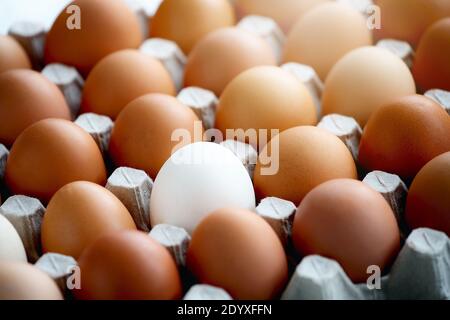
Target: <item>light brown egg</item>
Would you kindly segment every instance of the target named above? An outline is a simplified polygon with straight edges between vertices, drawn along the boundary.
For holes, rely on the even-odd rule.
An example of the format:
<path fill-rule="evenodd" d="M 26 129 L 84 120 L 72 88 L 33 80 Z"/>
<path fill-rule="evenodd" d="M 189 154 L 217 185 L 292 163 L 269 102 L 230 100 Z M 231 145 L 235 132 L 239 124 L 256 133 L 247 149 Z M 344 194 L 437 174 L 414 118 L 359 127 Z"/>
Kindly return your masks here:
<path fill-rule="evenodd" d="M 414 47 L 418 44 L 421 37 L 427 28 L 439 19 L 450 16 L 450 2 L 446 0 L 376 0 L 376 4 L 379 6 L 381 14 L 381 29 L 374 29 L 376 39 L 391 38 L 406 41 L 411 43 Z"/>
<path fill-rule="evenodd" d="M 124 205 L 109 191 L 103 187 L 90 182 L 80 181 L 67 184 L 55 193 L 48 205 L 42 224 L 42 246 L 44 252 L 54 252 L 63 254 L 78 258 L 86 247 L 90 245 L 101 236 L 116 231 L 130 229 L 137 229 L 130 214 Z"/>
<path fill-rule="evenodd" d="M 215 211 L 204 218 L 194 231 L 187 255 L 187 265 L 200 282 L 217 286 L 223 288 L 235 299 L 258 300 L 276 298 L 284 287 L 288 276 L 287 261 L 282 244 L 269 224 L 253 212 L 241 209 L 226 208 Z"/>
<path fill-rule="evenodd" d="M 120 114 L 115 123 L 111 136 L 109 151 L 112 158 L 117 166 L 126 166 L 144 170 L 153 178 L 155 178 L 160 168 L 170 156 L 177 148 L 181 147 L 178 135 L 175 135 L 172 142 L 172 136 L 176 130 L 186 130 L 192 140 L 186 143 L 196 142 L 202 140 L 203 130 L 200 120 L 191 109 L 181 103 L 175 98 L 167 95 L 157 94 L 150 94 L 141 97 L 131 102 Z M 196 120 L 200 135 L 196 137 L 195 130 L 195 124 Z"/>
<path fill-rule="evenodd" d="M 51 28 L 46 38 L 45 53 L 45 59 L 47 63 L 58 62 L 76 67 L 86 76 L 96 63 L 109 54 L 119 50 L 130 48 L 137 48 L 141 43 L 143 38 L 138 18 L 122 0 L 75 0 L 62 11 Z M 79 22 L 79 28 L 73 25 Z"/>
<path fill-rule="evenodd" d="M 181 283 L 177 267 L 170 253 L 162 246 L 145 233 L 138 231 L 120 231 L 101 237 L 85 250 L 78 261 L 81 271 L 82 289 L 75 292 L 77 298 L 82 299 L 113 300 L 159 300 L 180 299 L 182 291 Z"/>
<path fill-rule="evenodd" d="M 198 86 L 213 91 L 216 95 L 220 95 L 228 83 L 235 77 L 242 72 L 253 67 L 264 65 L 276 65 L 276 58 L 269 45 L 261 38 L 257 36 L 236 28 L 222 28 L 211 33 L 206 36 L 194 47 L 189 56 L 186 66 L 184 82 L 185 86 Z"/>
<path fill-rule="evenodd" d="M 25 51 L 22 47 L 13 37 L 0 35 L 0 73 L 10 70 L 15 69 L 31 69 L 31 63 Z"/>
<path fill-rule="evenodd" d="M 217 29 L 234 25 L 235 19 L 233 8 L 228 0 L 191 0 L 187 1 L 173 0 L 164 0 L 150 23 L 150 32 L 152 37 L 157 37 L 171 40 L 176 42 L 185 53 L 189 53 L 199 40 L 209 33 Z"/>
<path fill-rule="evenodd" d="M 27 258 L 25 249 L 22 241 L 19 235 L 14 227 L 7 218 L 0 214 L 0 261 L 6 261 L 27 262 Z"/>
<path fill-rule="evenodd" d="M 438 155 L 450 150 L 450 118 L 443 108 L 432 100 L 420 95 L 414 95 L 397 99 L 379 108 L 371 117 L 364 130 L 361 141 L 359 153 L 360 164 L 368 170 L 381 170 L 399 175 L 408 180 L 412 179 L 425 164 Z"/>
<path fill-rule="evenodd" d="M 359 47 L 372 45 L 372 35 L 366 24 L 366 19 L 357 11 L 346 5 L 338 3 L 329 3 L 317 7 L 311 10 L 307 13 L 294 25 L 289 34 L 284 49 L 284 62 L 297 62 L 312 66 L 320 77 L 324 80 L 331 69 L 337 61 L 350 51 Z"/>
<path fill-rule="evenodd" d="M 400 236 L 395 216 L 386 200 L 378 193 L 359 181 L 344 179 L 339 179 L 326 182 L 312 190 L 304 199 L 298 208 L 294 219 L 293 230 L 293 240 L 296 248 L 303 256 L 315 254 L 334 259 L 341 265 L 351 279 L 357 283 L 365 283 L 370 274 L 367 273 L 367 267 L 374 265 L 384 271 L 390 265 L 400 249 Z"/>
<path fill-rule="evenodd" d="M 326 80 L 322 100 L 322 110 L 324 115 L 336 113 L 353 117 L 358 121 L 361 126 L 364 126 L 372 113 L 382 105 L 396 98 L 416 93 L 415 83 L 410 71 L 406 64 L 399 58 L 387 50 L 375 47 L 364 47 L 353 50 L 337 62 L 330 72 Z"/>
<path fill-rule="evenodd" d="M 27 263 L 9 262 L 0 262 L 0 300 L 62 300 L 63 298 L 59 289 L 55 282 L 46 274 L 37 268 Z"/>
<path fill-rule="evenodd" d="M 413 74 L 417 82 L 420 89 L 424 91 L 437 88 L 450 91 L 450 17 L 439 21 L 432 25 L 425 33 L 421 39 L 416 54 L 413 67 Z"/>
<path fill-rule="evenodd" d="M 11 149 L 6 166 L 5 179 L 8 187 L 15 194 L 22 194 L 39 198 L 44 202 L 48 201 L 58 189 L 71 182 L 81 180 L 91 181 L 100 184 L 104 184 L 106 179 L 106 171 L 101 152 L 92 137 L 81 128 L 69 121 L 57 119 L 42 120 L 27 128 L 18 138 Z"/>
<path fill-rule="evenodd" d="M 157 60 L 136 50 L 122 50 L 106 57 L 99 62 L 91 72 L 88 77 L 84 86 L 81 112 L 91 112 L 108 116 L 115 119 L 123 108 L 131 101 L 147 93 L 163 93 L 171 95 L 175 95 L 175 88 L 172 80 L 168 72 L 161 63 Z"/>
<path fill-rule="evenodd" d="M 217 111 L 215 127 L 219 129 L 225 136 L 227 129 L 259 130 L 255 134 L 262 147 L 270 140 L 272 130 L 277 129 L 281 131 L 300 125 L 316 125 L 317 117 L 312 97 L 304 85 L 287 72 L 277 67 L 263 66 L 253 68 L 242 73 L 230 82 L 221 96 Z M 267 130 L 266 139 L 261 140 L 260 130 Z M 257 141 L 247 141 L 244 137 L 240 137 L 242 141 L 251 143 L 257 147 Z M 235 137 L 226 137 L 230 140 Z"/>
<path fill-rule="evenodd" d="M 316 127 L 302 126 L 292 128 L 282 132 L 268 143 L 260 155 L 255 170 L 254 180 L 255 190 L 259 198 L 273 196 L 292 201 L 298 205 L 308 192 L 320 184 L 329 180 L 341 178 L 357 179 L 356 168 L 351 153 L 340 139 L 324 130 Z M 272 158 L 266 159 L 268 154 Z"/>
<path fill-rule="evenodd" d="M 409 190 L 407 201 L 405 217 L 410 227 L 414 229 L 423 227 L 430 228 L 442 231 L 450 236 L 450 151 L 433 159 L 421 169 L 415 178 Z"/>
<path fill-rule="evenodd" d="M 48 118 L 59 118 L 69 120 L 71 119 L 70 110 L 61 92 L 56 85 L 55 85 L 39 73 L 31 70 L 11 70 L 0 74 L 0 143 L 4 144 L 8 146 L 12 145 L 21 132 L 32 124 L 40 120 Z"/>

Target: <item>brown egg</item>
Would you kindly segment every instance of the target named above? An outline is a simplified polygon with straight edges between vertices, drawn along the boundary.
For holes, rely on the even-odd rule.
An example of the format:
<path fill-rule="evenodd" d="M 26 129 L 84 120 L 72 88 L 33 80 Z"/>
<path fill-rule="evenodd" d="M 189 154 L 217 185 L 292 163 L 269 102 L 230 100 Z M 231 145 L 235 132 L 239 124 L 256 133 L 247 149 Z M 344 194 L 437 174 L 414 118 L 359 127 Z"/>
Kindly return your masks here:
<path fill-rule="evenodd" d="M 136 99 L 126 106 L 117 119 L 111 135 L 109 150 L 111 156 L 117 166 L 126 166 L 144 170 L 153 178 L 155 178 L 160 168 L 175 150 L 182 146 L 178 140 L 178 134 L 172 142 L 172 136 L 176 130 L 186 130 L 194 141 L 188 141 L 188 143 L 194 142 L 202 140 L 203 131 L 201 122 L 192 110 L 179 102 L 176 98 L 170 96 L 159 94 L 149 94 Z M 200 135 L 196 136 L 195 132 L 196 120 Z"/>
<path fill-rule="evenodd" d="M 0 73 L 10 70 L 15 69 L 31 69 L 31 63 L 25 51 L 22 47 L 13 37 L 0 35 Z"/>
<path fill-rule="evenodd" d="M 407 201 L 405 217 L 410 227 L 414 229 L 423 227 L 430 228 L 442 231 L 450 236 L 450 151 L 433 159 L 421 169 L 415 178 L 409 190 Z"/>
<path fill-rule="evenodd" d="M 364 126 L 373 112 L 382 105 L 393 99 L 404 96 L 415 94 L 416 90 L 414 80 L 408 67 L 401 59 L 385 49 L 374 47 L 363 47 L 350 52 L 337 62 L 328 75 L 325 84 L 322 100 L 323 115 L 336 113 L 353 117 L 358 121 L 361 126 Z"/>
<path fill-rule="evenodd" d="M 339 179 L 326 182 L 311 191 L 304 199 L 298 208 L 294 219 L 293 230 L 293 240 L 296 248 L 303 256 L 315 254 L 334 259 L 341 265 L 348 275 L 355 283 L 366 282 L 368 277 L 367 268 L 373 265 L 378 266 L 382 270 L 390 265 L 400 249 L 400 236 L 395 216 L 386 200 L 377 192 L 359 181 L 344 179 Z"/>
<path fill-rule="evenodd" d="M 322 183 L 333 179 L 342 178 L 357 179 L 357 173 L 354 161 L 350 152 L 340 139 L 324 130 L 316 127 L 302 126 L 292 128 L 282 132 L 274 138 L 269 143 L 260 154 L 255 170 L 254 180 L 255 190 L 259 198 L 273 196 L 291 201 L 298 205 L 309 191 Z"/>
<path fill-rule="evenodd" d="M 213 91 L 216 95 L 220 95 L 228 83 L 235 77 L 242 72 L 253 67 L 263 65 L 276 65 L 276 58 L 269 45 L 261 38 L 257 36 L 236 28 L 222 28 L 211 33 L 206 36 L 194 47 L 189 56 L 186 66 L 184 82 L 186 86 L 198 86 Z"/>
<path fill-rule="evenodd" d="M 168 251 L 162 246 L 145 233 L 138 231 L 120 231 L 101 237 L 86 249 L 78 261 L 81 271 L 82 289 L 76 291 L 76 297 L 80 299 L 119 300 L 131 299 L 136 300 L 167 300 L 180 298 L 182 292 L 181 283 L 176 264 Z"/>
<path fill-rule="evenodd" d="M 320 77 L 324 80 L 335 63 L 347 53 L 354 49 L 364 46 L 368 46 L 372 44 L 372 36 L 371 32 L 367 27 L 366 20 L 359 12 L 348 6 L 340 3 L 329 3 L 317 7 L 311 10 L 302 17 L 293 27 L 288 36 L 284 50 L 284 62 L 297 62 L 312 66 Z"/>
<path fill-rule="evenodd" d="M 271 139 L 271 130 L 276 129 L 281 131 L 300 125 L 315 125 L 317 121 L 316 111 L 312 97 L 304 85 L 287 72 L 277 67 L 264 66 L 253 68 L 242 73 L 230 82 L 220 98 L 220 102 L 217 110 L 215 126 L 226 136 L 226 129 L 244 129 L 267 130 L 267 138 L 262 141 L 258 131 L 254 137 L 259 137 L 259 143 L 262 147 Z M 249 142 L 256 146 L 258 141 L 247 141 L 240 139 L 245 142 Z"/>
<path fill-rule="evenodd" d="M 157 37 L 175 41 L 185 53 L 189 53 L 196 43 L 207 34 L 217 29 L 234 25 L 235 21 L 234 11 L 228 0 L 191 0 L 187 1 L 173 0 L 164 0 L 150 23 L 150 32 L 152 37 Z"/>
<path fill-rule="evenodd" d="M 80 181 L 67 184 L 55 193 L 48 205 L 42 224 L 42 246 L 44 252 L 55 252 L 71 256 L 76 258 L 80 256 L 84 249 L 90 245 L 101 236 L 108 233 L 120 230 L 131 229 L 137 229 L 130 214 L 122 202 L 109 191 L 103 187 L 90 182 Z"/>
<path fill-rule="evenodd" d="M 443 108 L 432 100 L 420 95 L 414 95 L 397 99 L 383 106 L 373 114 L 366 126 L 362 136 L 359 153 L 359 160 L 362 166 L 369 170 L 381 170 L 397 174 L 408 180 L 414 177 L 425 164 L 438 155 L 450 150 L 450 118 Z"/>
<path fill-rule="evenodd" d="M 81 128 L 69 121 L 56 119 L 45 119 L 29 127 L 18 137 L 11 150 L 7 162 L 5 176 L 6 183 L 14 194 L 22 194 L 39 198 L 44 202 L 48 201 L 57 190 L 68 183 L 79 180 L 85 180 L 104 185 L 106 178 L 106 172 L 101 152 L 92 137 Z"/>
<path fill-rule="evenodd" d="M 381 29 L 374 30 L 377 39 L 391 38 L 410 42 L 414 47 L 418 44 L 421 37 L 427 28 L 439 19 L 450 16 L 450 2 L 447 0 L 377 0 L 376 3 L 379 6 L 381 14 Z"/>
<path fill-rule="evenodd" d="M 47 63 L 58 62 L 76 67 L 86 76 L 96 63 L 109 54 L 122 49 L 137 48 L 141 43 L 143 38 L 139 22 L 137 17 L 122 0 L 75 0 L 60 13 L 47 35 L 45 49 L 45 59 Z M 79 28 L 75 25 L 79 21 Z"/>
<path fill-rule="evenodd" d="M 421 90 L 425 91 L 437 88 L 450 91 L 450 17 L 439 21 L 432 25 L 426 32 L 421 39 L 416 54 L 413 67 L 413 74 Z"/>
<path fill-rule="evenodd" d="M 0 300 L 62 300 L 63 298 L 59 289 L 55 282 L 46 274 L 30 264 L 14 262 L 0 262 Z"/>
<path fill-rule="evenodd" d="M 71 119 L 70 110 L 61 92 L 56 85 L 55 85 L 39 73 L 31 70 L 11 70 L 0 74 L 0 143 L 4 144 L 8 146 L 12 145 L 21 132 L 32 124 L 40 120 L 48 118 L 59 118 L 69 120 Z"/>
<path fill-rule="evenodd" d="M 171 95 L 175 95 L 175 88 L 172 80 L 168 72 L 159 61 L 136 50 L 122 50 L 106 57 L 98 63 L 88 76 L 84 87 L 81 112 L 91 112 L 108 116 L 114 119 L 127 104 L 133 100 L 147 93 L 163 93 Z"/>
<path fill-rule="evenodd" d="M 287 261 L 282 244 L 269 224 L 253 212 L 241 209 L 227 208 L 215 211 L 204 218 L 194 231 L 187 255 L 187 265 L 200 282 L 217 286 L 223 288 L 235 299 L 258 300 L 276 298 L 284 287 L 288 276 Z"/>

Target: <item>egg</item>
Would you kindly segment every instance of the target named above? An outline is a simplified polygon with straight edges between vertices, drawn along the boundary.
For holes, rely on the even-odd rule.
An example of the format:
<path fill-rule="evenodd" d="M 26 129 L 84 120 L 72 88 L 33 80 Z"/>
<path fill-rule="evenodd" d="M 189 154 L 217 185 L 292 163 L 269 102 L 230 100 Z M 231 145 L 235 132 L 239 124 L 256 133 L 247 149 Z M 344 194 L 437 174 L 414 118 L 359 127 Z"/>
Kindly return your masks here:
<path fill-rule="evenodd" d="M 36 122 L 43 119 L 50 118 L 59 118 L 69 120 L 71 119 L 70 110 L 61 92 L 56 85 L 52 83 L 39 73 L 31 70 L 11 70 L 0 74 L 0 143 L 11 146 L 24 129 Z"/>
<path fill-rule="evenodd" d="M 0 35 L 0 73 L 10 70 L 15 69 L 31 69 L 31 63 L 27 54 L 20 44 L 13 38 L 9 36 Z"/>
<path fill-rule="evenodd" d="M 91 181 L 103 185 L 106 180 L 106 171 L 101 152 L 93 139 L 88 133 L 70 121 L 58 119 L 44 119 L 29 127 L 18 137 L 11 150 L 6 164 L 5 181 L 10 190 L 15 194 L 22 194 L 38 198 L 46 203 L 58 189 L 71 182 L 81 180 Z"/>
<path fill-rule="evenodd" d="M 130 48 L 138 48 L 143 38 L 138 18 L 122 0 L 75 0 L 68 5 L 59 15 L 47 34 L 45 46 L 45 57 L 46 63 L 60 62 L 75 67 L 86 76 L 96 63 L 109 54 L 119 50 Z"/>
<path fill-rule="evenodd" d="M 442 231 L 450 236 L 450 151 L 435 158 L 426 164 L 419 172 L 413 181 L 408 193 L 405 216 L 408 224 L 413 229 L 424 227 Z"/>
<path fill-rule="evenodd" d="M 285 130 L 271 140 L 261 152 L 255 169 L 254 184 L 257 195 L 260 199 L 273 196 L 291 201 L 298 205 L 311 190 L 322 183 L 333 179 L 342 178 L 357 179 L 356 167 L 350 151 L 340 139 L 324 130 L 316 127 L 306 126 L 301 126 Z M 273 157 L 268 165 L 266 156 L 275 154 L 279 156 Z M 268 172 L 269 165 L 274 168 Z"/>
<path fill-rule="evenodd" d="M 227 291 L 234 299 L 256 300 L 277 298 L 286 283 L 288 275 L 287 261 L 282 244 L 273 230 L 265 220 L 253 212 L 241 209 L 229 208 L 224 208 L 213 212 L 203 219 L 194 231 L 187 255 L 187 265 L 201 283 L 205 283 L 220 287 Z"/>
<path fill-rule="evenodd" d="M 322 99 L 322 110 L 324 115 L 336 113 L 353 117 L 358 121 L 362 127 L 366 124 L 371 114 L 382 105 L 393 99 L 404 96 L 415 94 L 416 90 L 414 80 L 408 67 L 401 59 L 385 49 L 374 47 L 362 47 L 354 50 L 348 53 L 336 63 L 328 75 L 325 84 Z"/>
<path fill-rule="evenodd" d="M 413 74 L 421 90 L 425 91 L 431 89 L 437 88 L 450 91 L 450 17 L 439 21 L 432 25 L 426 32 L 419 43 L 416 54 L 413 67 Z"/>
<path fill-rule="evenodd" d="M 211 90 L 219 96 L 230 81 L 240 73 L 253 67 L 264 65 L 276 65 L 276 58 L 269 44 L 264 40 L 257 36 L 237 28 L 223 28 L 215 31 L 202 38 L 189 54 L 185 70 L 184 83 L 185 86 L 196 86 Z"/>
<path fill-rule="evenodd" d="M 317 7 L 309 11 L 294 25 L 289 34 L 284 49 L 284 62 L 297 62 L 308 65 L 314 68 L 323 81 L 331 69 L 337 61 L 350 51 L 359 47 L 368 46 L 372 44 L 372 34 L 367 26 L 366 19 L 356 10 L 346 5 L 338 3 L 329 3 Z"/>
<path fill-rule="evenodd" d="M 55 252 L 71 256 L 76 258 L 80 256 L 84 249 L 91 244 L 102 235 L 119 230 L 132 229 L 137 229 L 130 214 L 123 204 L 109 191 L 103 187 L 93 183 L 84 181 L 77 181 L 68 184 L 57 191 L 48 204 L 42 223 L 42 246 L 44 252 Z"/>
<path fill-rule="evenodd" d="M 55 282 L 46 274 L 30 264 L 14 262 L 2 262 L 0 264 L 0 300 L 62 300 L 63 298 L 59 289 Z"/>
<path fill-rule="evenodd" d="M 234 25 L 235 19 L 233 8 L 228 0 L 191 0 L 187 1 L 171 0 L 166 0 L 162 2 L 155 15 L 151 20 L 150 25 L 150 31 L 151 37 L 157 37 L 171 40 L 176 42 L 185 53 L 189 53 L 198 41 L 209 33 L 217 29 Z"/>
<path fill-rule="evenodd" d="M 90 112 L 105 115 L 115 119 L 123 108 L 133 100 L 145 94 L 152 93 L 162 93 L 170 95 L 175 95 L 175 87 L 169 73 L 159 61 L 136 50 L 123 50 L 107 56 L 96 65 L 89 75 L 84 86 L 81 108 L 82 113 Z"/>
<path fill-rule="evenodd" d="M 27 258 L 23 243 L 19 235 L 14 227 L 4 216 L 0 214 L 0 263 L 5 261 L 27 262 Z"/>
<path fill-rule="evenodd" d="M 400 250 L 400 235 L 394 214 L 388 203 L 381 194 L 359 181 L 344 179 L 339 179 L 326 182 L 313 189 L 303 200 L 296 212 L 293 225 L 293 241 L 296 248 L 302 255 L 321 255 L 336 260 L 343 268 L 352 281 L 356 283 L 365 283 L 370 275 L 367 271 L 369 266 L 378 266 L 382 271 L 387 269 Z"/>
<path fill-rule="evenodd" d="M 167 95 L 159 94 L 147 94 L 129 103 L 121 113 L 117 119 L 111 135 L 109 150 L 111 156 L 114 162 L 119 166 L 126 166 L 144 170 L 154 179 L 162 166 L 171 155 L 179 146 L 178 136 L 173 136 L 177 131 L 184 130 L 194 140 L 187 142 L 201 141 L 203 132 L 201 122 L 192 110 L 188 107 L 182 104 L 175 98 Z M 196 122 L 199 129 L 199 137 L 195 134 Z"/>
<path fill-rule="evenodd" d="M 366 126 L 361 139 L 359 154 L 360 165 L 369 170 L 380 170 L 396 174 L 407 180 L 412 179 L 424 165 L 435 157 L 450 150 L 450 118 L 443 108 L 432 100 L 420 95 L 413 95 L 394 100 L 375 111 Z"/>
<path fill-rule="evenodd" d="M 154 182 L 150 203 L 150 209 L 151 225 L 163 224 L 169 224 L 184 228 L 191 234 L 202 218 L 213 211 L 222 207 L 229 206 L 246 209 L 255 209 L 255 197 L 252 182 L 243 164 L 231 151 L 220 145 L 208 142 L 197 142 L 183 147 L 175 152 L 162 167 Z"/>

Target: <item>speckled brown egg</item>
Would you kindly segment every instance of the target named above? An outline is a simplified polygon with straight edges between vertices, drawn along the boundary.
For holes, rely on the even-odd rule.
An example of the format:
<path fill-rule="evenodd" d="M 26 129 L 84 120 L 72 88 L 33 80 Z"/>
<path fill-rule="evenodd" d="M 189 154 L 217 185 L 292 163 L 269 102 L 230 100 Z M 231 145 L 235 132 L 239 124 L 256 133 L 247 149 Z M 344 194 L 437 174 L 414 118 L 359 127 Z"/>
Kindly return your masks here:
<path fill-rule="evenodd" d="M 0 35 L 0 73 L 10 70 L 15 69 L 31 69 L 31 63 L 25 51 L 19 43 L 13 38 L 9 36 Z"/>

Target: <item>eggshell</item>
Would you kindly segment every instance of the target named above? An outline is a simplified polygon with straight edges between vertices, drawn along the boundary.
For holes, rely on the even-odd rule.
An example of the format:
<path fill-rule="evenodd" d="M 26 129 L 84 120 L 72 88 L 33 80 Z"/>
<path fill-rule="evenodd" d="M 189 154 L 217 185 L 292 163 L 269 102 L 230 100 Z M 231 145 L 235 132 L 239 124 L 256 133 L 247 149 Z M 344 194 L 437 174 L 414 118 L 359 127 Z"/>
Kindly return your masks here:
<path fill-rule="evenodd" d="M 60 14 L 49 31 L 46 39 L 45 50 L 45 57 L 46 63 L 58 62 L 76 67 L 86 76 L 96 63 L 109 54 L 119 50 L 130 48 L 137 48 L 141 43 L 143 38 L 138 18 L 122 0 L 75 0 L 68 5 Z M 80 29 L 69 28 L 76 20 L 77 11 L 73 11 L 76 5 L 79 9 L 79 15 Z"/>
<path fill-rule="evenodd" d="M 111 192 L 99 185 L 90 182 L 80 181 L 67 184 L 55 193 L 48 205 L 42 224 L 42 244 L 44 252 L 55 252 L 71 256 L 76 258 L 80 256 L 83 250 L 101 236 L 110 232 L 127 229 L 137 229 L 130 214 L 123 204 Z"/>
<path fill-rule="evenodd" d="M 204 142 L 197 142 L 186 146 L 176 151 L 163 166 L 154 182 L 150 203 L 151 226 L 164 223 L 184 228 L 191 234 L 202 218 L 214 210 L 227 206 L 231 206 L 246 209 L 255 209 L 255 197 L 252 182 L 242 162 L 229 150 L 219 144 Z"/>
<path fill-rule="evenodd" d="M 276 58 L 269 45 L 266 41 L 257 36 L 237 28 L 223 28 L 210 33 L 204 37 L 193 49 L 188 57 L 185 71 L 184 86 L 196 86 L 213 91 L 218 96 L 220 95 L 228 83 L 235 77 L 242 72 L 253 67 L 264 65 L 276 65 Z"/>
<path fill-rule="evenodd" d="M 157 175 L 159 170 L 172 153 L 179 145 L 178 137 L 172 140 L 172 134 L 177 130 L 185 129 L 186 131 L 193 140 L 188 142 L 201 141 L 203 132 L 201 122 L 192 110 L 179 102 L 176 98 L 170 96 L 159 94 L 149 94 L 141 97 L 128 104 L 118 117 L 112 132 L 109 149 L 112 158 L 118 166 L 126 166 L 144 170 L 153 178 Z M 195 136 L 195 121 L 200 130 L 200 136 Z"/>
<path fill-rule="evenodd" d="M 11 149 L 6 166 L 5 179 L 7 185 L 14 194 L 22 194 L 38 198 L 44 202 L 48 201 L 57 190 L 68 183 L 79 180 L 91 181 L 103 185 L 106 180 L 106 172 L 101 152 L 92 137 L 81 128 L 69 121 L 57 119 L 42 120 L 27 128 L 18 138 Z"/>
<path fill-rule="evenodd" d="M 339 179 L 326 182 L 312 190 L 304 199 L 298 208 L 294 219 L 293 230 L 293 241 L 298 251 L 305 256 L 315 254 L 334 259 L 339 263 L 354 282 L 366 282 L 368 277 L 367 268 L 373 265 L 378 266 L 383 271 L 390 265 L 400 249 L 400 237 L 395 217 L 387 201 L 377 192 L 359 181 L 344 179 Z"/>
<path fill-rule="evenodd" d="M 431 99 L 418 95 L 414 95 L 397 99 L 383 106 L 374 112 L 366 126 L 361 139 L 359 154 L 360 164 L 368 170 L 380 170 L 396 174 L 408 180 L 414 177 L 424 165 L 435 157 L 450 150 L 450 118 L 443 108 Z"/>
<path fill-rule="evenodd" d="M 261 217 L 250 211 L 231 208 L 226 208 L 215 211 L 204 218 L 195 230 L 188 250 L 187 259 L 188 267 L 201 282 L 224 288 L 234 299 L 259 300 L 276 298 L 285 285 L 288 276 L 287 261 L 282 244 L 269 224 Z"/>
<path fill-rule="evenodd" d="M 0 35 L 0 73 L 10 70 L 15 69 L 31 69 L 31 63 L 25 51 L 19 43 L 13 38 L 9 36 Z"/>
<path fill-rule="evenodd" d="M 308 65 L 314 68 L 323 81 L 331 69 L 337 61 L 350 51 L 359 47 L 368 46 L 372 44 L 372 34 L 367 26 L 366 19 L 356 10 L 346 5 L 338 3 L 329 3 L 317 7 L 309 11 L 294 25 L 289 34 L 284 49 L 284 62 L 297 62 Z"/>
<path fill-rule="evenodd" d="M 435 158 L 425 165 L 419 172 L 415 178 L 410 188 L 408 195 L 405 216 L 410 227 L 414 229 L 423 227 L 430 228 L 442 231 L 450 236 L 450 151 Z"/>
<path fill-rule="evenodd" d="M 0 300 L 62 300 L 63 298 L 61 293 L 55 282 L 46 274 L 30 264 L 14 262 L 0 262 Z"/>
<path fill-rule="evenodd" d="M 4 216 L 0 214 L 0 263 L 6 261 L 27 262 L 27 258 L 23 243 L 19 235 L 14 227 Z"/>
<path fill-rule="evenodd" d="M 86 81 L 84 88 L 81 108 L 81 112 L 91 112 L 108 116 L 115 119 L 123 108 L 133 100 L 145 94 L 152 93 L 164 93 L 170 95 L 175 95 L 175 87 L 169 73 L 159 61 L 136 50 L 122 50 L 106 57 L 99 62 L 90 73 Z"/>
<path fill-rule="evenodd" d="M 450 17 L 437 22 L 430 27 L 422 37 L 417 50 L 413 67 L 413 73 L 420 89 L 424 91 L 437 88 L 450 91 Z"/>
<path fill-rule="evenodd" d="M 171 40 L 176 42 L 185 53 L 189 53 L 199 40 L 209 33 L 217 29 L 234 25 L 235 21 L 235 17 L 233 9 L 228 0 L 191 0 L 187 1 L 171 0 L 164 0 L 150 23 L 150 29 L 151 37 L 157 37 Z"/>
<path fill-rule="evenodd" d="M 39 73 L 29 70 L 11 70 L 0 74 L 0 143 L 10 146 L 25 128 L 40 120 L 48 118 L 59 118 L 69 120 L 71 117 L 69 108 L 61 92 L 56 86 Z"/>
<path fill-rule="evenodd" d="M 382 105 L 393 99 L 404 96 L 415 94 L 416 90 L 414 80 L 408 67 L 403 61 L 392 53 L 385 49 L 374 47 L 362 47 L 354 50 L 347 54 L 337 62 L 330 72 L 326 80 L 322 99 L 323 115 L 336 113 L 353 117 L 358 121 L 361 126 L 364 126 L 372 113 Z"/>
<path fill-rule="evenodd" d="M 273 196 L 291 201 L 298 205 L 308 192 L 320 184 L 329 180 L 340 178 L 357 179 L 357 171 L 351 153 L 340 139 L 324 130 L 316 127 L 303 126 L 292 128 L 282 132 L 270 141 L 261 152 L 255 169 L 254 184 L 258 199 Z M 278 158 L 272 156 L 271 166 L 278 169 L 273 175 L 266 174 L 261 170 L 268 167 L 263 160 L 262 155 L 270 155 L 277 154 Z"/>
<path fill-rule="evenodd" d="M 81 271 L 82 289 L 76 291 L 76 297 L 80 299 L 119 300 L 126 300 L 130 299 L 137 300 L 164 300 L 180 298 L 182 289 L 179 274 L 174 260 L 166 249 L 146 234 L 139 231 L 120 231 L 101 237 L 85 250 L 78 261 Z"/>

